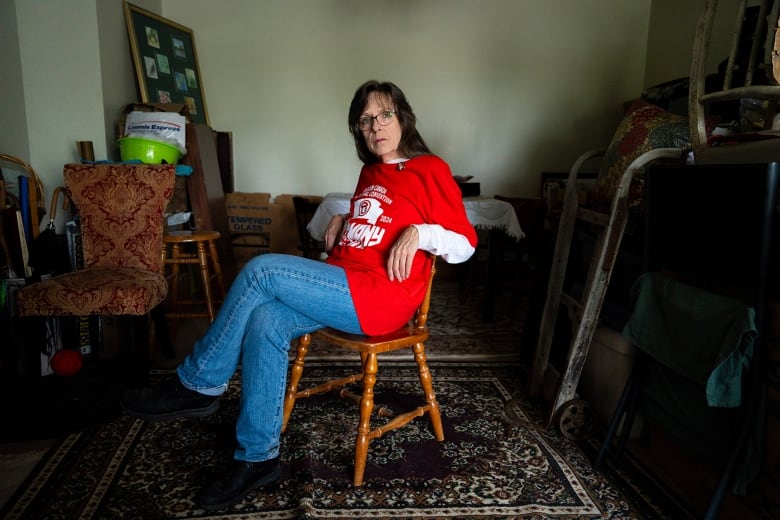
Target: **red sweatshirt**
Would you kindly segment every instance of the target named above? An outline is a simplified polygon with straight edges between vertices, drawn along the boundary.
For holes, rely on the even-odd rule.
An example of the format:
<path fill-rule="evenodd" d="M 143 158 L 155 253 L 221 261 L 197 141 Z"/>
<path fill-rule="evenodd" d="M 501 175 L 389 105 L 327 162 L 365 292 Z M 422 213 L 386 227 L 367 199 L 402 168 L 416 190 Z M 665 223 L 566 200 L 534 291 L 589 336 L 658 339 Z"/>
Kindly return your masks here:
<path fill-rule="evenodd" d="M 408 322 L 423 299 L 430 271 L 430 259 L 422 249 L 417 251 L 410 277 L 402 282 L 389 280 L 386 267 L 389 250 L 405 228 L 415 224 L 437 224 L 446 229 L 465 236 L 473 247 L 477 244 L 477 234 L 467 218 L 460 191 L 447 164 L 437 156 L 429 155 L 409 159 L 400 168 L 398 164 L 371 164 L 363 167 L 350 206 L 350 216 L 345 223 L 341 238 L 328 257 L 328 263 L 344 267 L 361 327 L 366 334 L 377 335 L 396 330 Z"/>

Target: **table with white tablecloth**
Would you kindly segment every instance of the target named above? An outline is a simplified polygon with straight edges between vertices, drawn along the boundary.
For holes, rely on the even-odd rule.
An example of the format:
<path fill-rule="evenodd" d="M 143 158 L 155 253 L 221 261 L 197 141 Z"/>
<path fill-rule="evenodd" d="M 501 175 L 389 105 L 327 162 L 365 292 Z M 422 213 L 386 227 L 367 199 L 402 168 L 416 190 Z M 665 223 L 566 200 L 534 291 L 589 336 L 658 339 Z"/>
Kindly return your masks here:
<path fill-rule="evenodd" d="M 499 229 L 505 232 L 509 236 L 519 240 L 525 236 L 512 205 L 507 202 L 491 198 L 479 197 L 469 197 L 463 199 L 468 219 L 476 229 Z M 325 196 L 307 227 L 308 231 L 315 239 L 322 240 L 328 223 L 334 215 L 348 213 L 351 194 L 347 193 L 330 193 Z"/>

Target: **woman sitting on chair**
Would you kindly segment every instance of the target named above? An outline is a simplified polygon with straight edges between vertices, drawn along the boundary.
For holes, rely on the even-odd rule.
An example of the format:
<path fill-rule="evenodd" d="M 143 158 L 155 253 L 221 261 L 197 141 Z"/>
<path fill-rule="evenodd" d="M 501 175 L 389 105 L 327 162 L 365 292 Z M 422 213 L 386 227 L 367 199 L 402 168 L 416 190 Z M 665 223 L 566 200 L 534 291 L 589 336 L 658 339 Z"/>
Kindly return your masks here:
<path fill-rule="evenodd" d="M 394 331 L 409 321 L 424 297 L 431 266 L 429 252 L 452 264 L 466 261 L 474 252 L 478 237 L 466 216 L 461 194 L 446 162 L 432 154 L 416 129 L 416 118 L 402 91 L 394 83 L 369 81 L 358 88 L 349 107 L 348 124 L 363 166 L 347 215 L 333 216 L 325 232 L 327 263 L 289 255 L 265 254 L 252 259 L 238 275 L 212 325 L 179 366 L 177 376 L 156 386 L 126 391 L 121 405 L 128 414 L 148 420 L 208 416 L 218 409 L 218 397 L 226 391 L 230 379 L 241 364 L 241 407 L 236 427 L 237 444 L 231 469 L 204 488 L 197 501 L 206 510 L 222 509 L 238 502 L 250 491 L 279 479 L 279 449 L 289 351 L 292 339 L 327 326 L 350 333 L 376 335 Z"/>

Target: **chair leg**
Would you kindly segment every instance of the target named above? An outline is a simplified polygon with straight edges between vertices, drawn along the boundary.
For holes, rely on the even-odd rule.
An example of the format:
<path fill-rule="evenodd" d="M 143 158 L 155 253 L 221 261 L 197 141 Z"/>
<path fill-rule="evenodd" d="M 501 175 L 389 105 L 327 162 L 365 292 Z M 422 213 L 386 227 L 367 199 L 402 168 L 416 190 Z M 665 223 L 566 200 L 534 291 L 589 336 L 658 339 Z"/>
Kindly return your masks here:
<path fill-rule="evenodd" d="M 414 353 L 414 357 L 418 365 L 420 381 L 424 392 L 425 398 L 429 408 L 428 413 L 435 436 L 438 441 L 443 441 L 444 437 L 439 405 L 436 399 L 432 384 L 432 377 L 427 362 L 427 358 L 423 343 L 417 343 L 412 348 Z"/>
<path fill-rule="evenodd" d="M 226 291 L 224 283 L 223 274 L 219 259 L 218 252 L 215 241 L 209 241 L 208 246 L 211 259 L 211 265 L 216 283 L 217 287 L 219 290 L 219 299 L 220 303 L 223 302 L 226 296 Z"/>
<path fill-rule="evenodd" d="M 488 234 L 488 266 L 486 273 L 482 318 L 485 323 L 492 323 L 495 319 L 495 304 L 497 289 L 497 280 L 498 256 L 500 253 L 496 244 L 499 239 L 496 234 L 503 232 L 496 230 L 491 230 Z"/>
<path fill-rule="evenodd" d="M 298 389 L 298 385 L 303 372 L 304 364 L 305 360 L 311 340 L 311 334 L 305 334 L 299 338 L 296 357 L 291 369 L 290 378 L 284 401 L 283 420 L 281 431 L 285 431 L 295 403 Z"/>
<path fill-rule="evenodd" d="M 164 302 L 163 306 L 167 305 L 167 311 L 163 313 L 166 320 L 168 320 L 168 314 L 175 316 L 179 312 L 179 273 L 180 265 L 178 261 L 180 256 L 179 243 L 170 244 L 170 256 L 167 249 L 169 245 L 164 243 L 163 248 L 164 251 L 163 256 L 166 262 L 170 262 L 170 273 L 166 276 L 169 286 L 167 304 Z M 171 338 L 176 335 L 177 327 L 177 320 L 171 317 L 167 324 L 168 333 Z M 165 274 L 167 264 L 163 262 L 163 274 Z"/>
<path fill-rule="evenodd" d="M 214 321 L 215 313 L 212 296 L 211 279 L 209 272 L 209 263 L 206 251 L 206 248 L 203 242 L 197 242 L 197 254 L 199 261 L 199 265 L 205 301 L 207 308 L 208 315 L 210 323 Z"/>
<path fill-rule="evenodd" d="M 353 485 L 357 486 L 361 486 L 363 482 L 363 478 L 367 459 L 368 448 L 370 441 L 370 435 L 371 417 L 374 405 L 374 387 L 376 380 L 376 376 L 378 369 L 377 356 L 374 352 L 366 355 L 363 364 L 363 392 L 360 404 L 360 419 L 356 441 Z"/>
<path fill-rule="evenodd" d="M 149 364 L 149 350 L 150 342 L 149 338 L 150 332 L 150 315 L 140 315 L 138 316 L 131 316 L 133 333 L 133 352 L 129 353 L 133 357 L 131 378 L 134 383 L 143 384 L 148 381 Z"/>
<path fill-rule="evenodd" d="M 171 257 L 173 262 L 171 266 L 171 309 L 173 313 L 180 313 L 178 301 L 180 295 L 179 294 L 179 270 L 180 250 L 178 242 L 172 245 L 172 253 Z"/>
<path fill-rule="evenodd" d="M 167 359 L 171 360 L 176 358 L 176 353 L 171 341 L 167 322 L 165 317 L 165 313 L 162 302 L 151 310 L 151 316 L 155 329 L 155 336 L 156 346 L 159 346 L 164 355 Z M 150 356 L 153 354 L 151 351 Z"/>

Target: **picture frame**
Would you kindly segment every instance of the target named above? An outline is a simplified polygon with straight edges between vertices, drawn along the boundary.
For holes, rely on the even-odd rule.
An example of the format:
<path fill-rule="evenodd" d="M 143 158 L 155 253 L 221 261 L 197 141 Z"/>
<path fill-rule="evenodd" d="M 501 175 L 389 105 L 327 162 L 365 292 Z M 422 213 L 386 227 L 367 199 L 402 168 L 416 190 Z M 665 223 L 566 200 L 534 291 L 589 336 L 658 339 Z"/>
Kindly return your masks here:
<path fill-rule="evenodd" d="M 142 103 L 175 103 L 187 105 L 191 122 L 209 124 L 208 114 L 193 33 L 191 29 L 154 13 L 132 4 L 125 0 L 123 4 L 126 23 L 138 88 Z"/>

